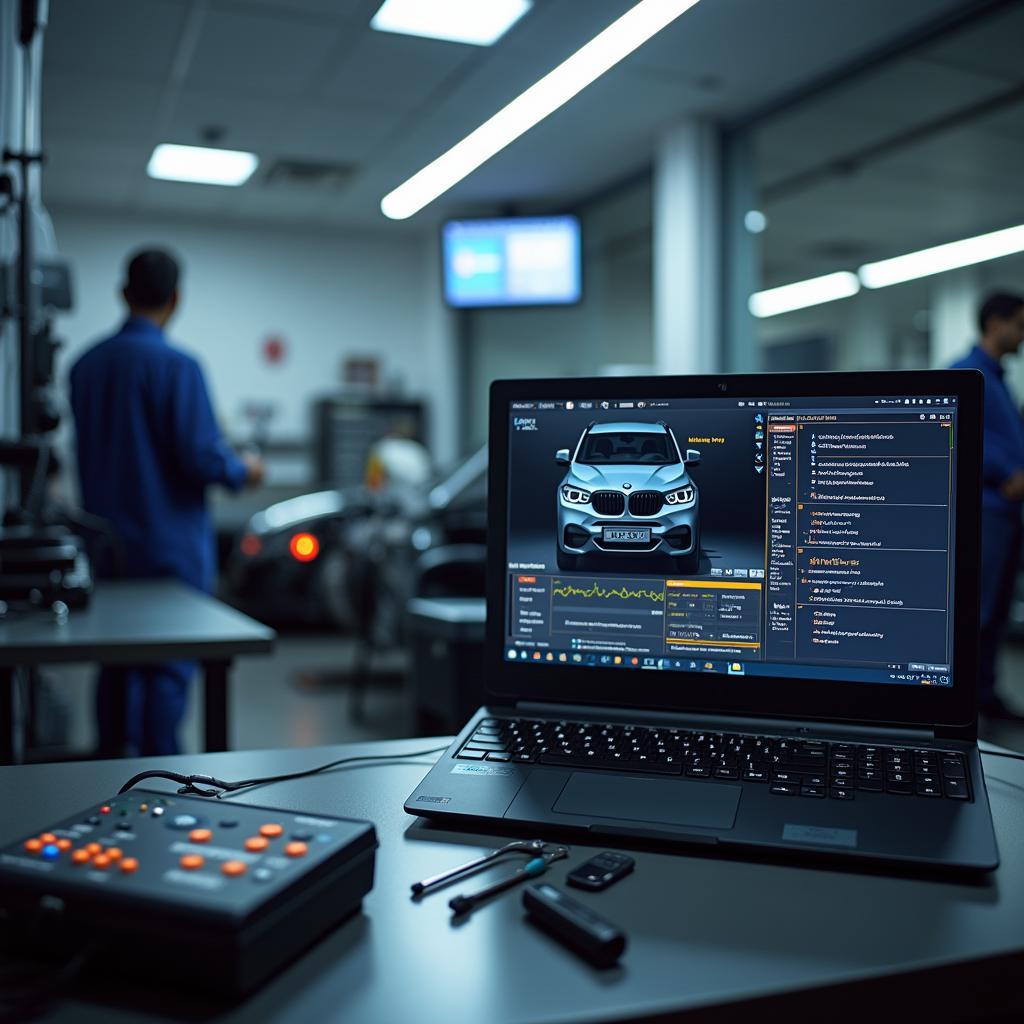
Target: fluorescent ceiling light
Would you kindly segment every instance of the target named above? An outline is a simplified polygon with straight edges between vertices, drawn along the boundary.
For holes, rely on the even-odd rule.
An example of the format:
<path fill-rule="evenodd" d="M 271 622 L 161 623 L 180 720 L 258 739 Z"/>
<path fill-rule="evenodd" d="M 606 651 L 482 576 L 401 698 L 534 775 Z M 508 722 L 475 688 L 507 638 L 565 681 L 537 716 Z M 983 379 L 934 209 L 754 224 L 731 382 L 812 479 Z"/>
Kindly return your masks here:
<path fill-rule="evenodd" d="M 381 31 L 488 46 L 494 43 L 533 6 L 533 0 L 386 0 L 370 22 L 371 28 Z"/>
<path fill-rule="evenodd" d="M 213 148 L 168 144 L 160 144 L 155 147 L 148 164 L 147 172 L 150 177 L 158 179 L 230 186 L 240 186 L 250 178 L 260 161 L 254 153 Z"/>
<path fill-rule="evenodd" d="M 383 213 L 391 219 L 406 219 L 441 195 L 517 138 L 567 102 L 588 85 L 697 3 L 700 0 L 642 0 L 554 69 L 517 97 L 462 140 L 383 198 L 380 205 Z"/>
<path fill-rule="evenodd" d="M 867 288 L 880 288 L 994 259 L 1024 251 L 1024 224 L 937 246 L 889 259 L 863 265 L 858 272 L 861 281 Z"/>
<path fill-rule="evenodd" d="M 854 295 L 860 290 L 860 281 L 855 273 L 843 271 L 801 281 L 752 294 L 748 302 L 749 311 L 756 317 L 763 318 L 836 300 Z"/>

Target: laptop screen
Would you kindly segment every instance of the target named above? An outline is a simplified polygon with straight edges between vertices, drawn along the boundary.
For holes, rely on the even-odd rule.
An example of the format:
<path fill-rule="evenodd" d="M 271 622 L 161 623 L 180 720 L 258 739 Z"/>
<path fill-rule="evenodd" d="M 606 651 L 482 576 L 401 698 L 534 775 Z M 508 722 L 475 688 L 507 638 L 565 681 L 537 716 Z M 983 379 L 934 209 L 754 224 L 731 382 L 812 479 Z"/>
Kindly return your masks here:
<path fill-rule="evenodd" d="M 507 592 L 504 657 L 508 662 L 604 668 L 610 671 L 676 671 L 933 687 L 952 686 L 954 503 L 958 412 L 956 395 L 819 398 L 602 398 L 510 401 L 509 405 Z"/>

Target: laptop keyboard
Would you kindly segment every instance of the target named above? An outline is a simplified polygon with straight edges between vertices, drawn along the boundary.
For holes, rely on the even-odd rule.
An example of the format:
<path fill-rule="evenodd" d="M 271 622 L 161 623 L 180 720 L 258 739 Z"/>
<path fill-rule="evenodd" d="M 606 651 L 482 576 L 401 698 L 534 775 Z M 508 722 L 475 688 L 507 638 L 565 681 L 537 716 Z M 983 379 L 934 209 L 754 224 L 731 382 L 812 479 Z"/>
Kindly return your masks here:
<path fill-rule="evenodd" d="M 971 799 L 963 754 L 958 752 L 903 746 L 883 746 L 719 732 L 570 721 L 548 721 L 523 718 L 490 718 L 482 720 L 455 757 L 462 760 L 549 765 L 577 769 L 609 769 L 701 779 L 733 780 L 764 784 L 773 795 L 853 800 L 858 791 L 961 800 Z"/>

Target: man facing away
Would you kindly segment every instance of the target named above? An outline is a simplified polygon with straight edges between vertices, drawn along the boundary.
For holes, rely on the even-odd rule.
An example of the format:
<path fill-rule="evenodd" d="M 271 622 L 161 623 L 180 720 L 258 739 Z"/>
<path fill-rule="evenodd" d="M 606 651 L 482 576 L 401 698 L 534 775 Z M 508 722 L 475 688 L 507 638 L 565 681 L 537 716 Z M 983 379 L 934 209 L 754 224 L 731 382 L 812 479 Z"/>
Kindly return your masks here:
<path fill-rule="evenodd" d="M 200 366 L 194 358 L 171 346 L 163 331 L 179 305 L 179 265 L 167 251 L 152 249 L 136 252 L 129 261 L 123 293 L 129 316 L 114 335 L 94 345 L 76 362 L 71 371 L 71 402 L 76 428 L 78 465 L 83 508 L 111 523 L 123 553 L 121 576 L 138 579 L 175 578 L 206 592 L 211 592 L 216 571 L 214 537 L 206 502 L 207 486 L 219 483 L 235 491 L 262 480 L 263 466 L 255 457 L 239 458 L 229 450 L 218 429 Z M 100 749 L 115 754 L 125 738 L 116 734 L 117 722 L 126 721 L 128 742 L 142 755 L 170 754 L 178 751 L 177 730 L 185 711 L 188 683 L 196 667 L 191 661 L 101 670 L 96 699 Z M 124 692 L 128 704 L 121 710 L 113 704 Z M 98 564 L 97 575 L 111 575 L 111 568 Z"/>
<path fill-rule="evenodd" d="M 1022 506 L 1024 499 L 1024 419 L 1004 380 L 1003 358 L 1017 353 L 1024 341 L 1024 297 L 998 292 L 988 297 L 979 308 L 980 341 L 952 368 L 974 368 L 984 373 L 984 433 L 981 553 L 981 626 L 979 638 L 980 656 L 978 694 L 979 712 L 990 717 L 1022 721 L 995 692 L 997 654 L 1007 626 L 1021 556 Z"/>

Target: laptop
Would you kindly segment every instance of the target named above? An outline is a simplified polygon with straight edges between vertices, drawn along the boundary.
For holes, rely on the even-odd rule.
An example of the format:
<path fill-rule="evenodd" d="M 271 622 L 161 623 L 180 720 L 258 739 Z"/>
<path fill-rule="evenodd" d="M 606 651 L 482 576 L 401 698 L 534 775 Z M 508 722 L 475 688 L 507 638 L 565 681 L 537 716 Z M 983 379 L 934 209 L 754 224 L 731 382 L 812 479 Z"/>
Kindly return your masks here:
<path fill-rule="evenodd" d="M 619 844 L 634 840 L 742 854 L 811 855 L 948 869 L 993 870 L 998 856 L 977 742 L 976 698 L 982 379 L 974 370 L 498 381 L 491 386 L 490 411 L 488 610 L 484 674 L 485 702 L 407 800 L 406 812 L 438 821 Z"/>

